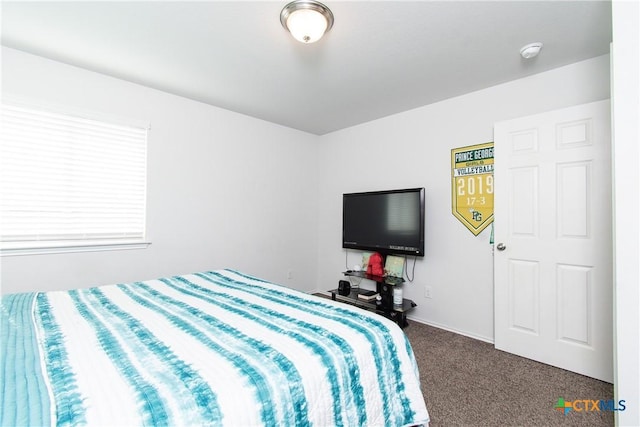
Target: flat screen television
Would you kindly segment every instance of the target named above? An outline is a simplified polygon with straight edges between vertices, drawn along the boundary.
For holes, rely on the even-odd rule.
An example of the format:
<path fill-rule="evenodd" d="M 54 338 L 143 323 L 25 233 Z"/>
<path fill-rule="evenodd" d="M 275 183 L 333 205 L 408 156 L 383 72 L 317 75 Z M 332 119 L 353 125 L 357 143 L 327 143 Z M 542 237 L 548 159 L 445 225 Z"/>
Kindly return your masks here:
<path fill-rule="evenodd" d="M 378 252 L 385 255 L 391 254 L 424 256 L 424 242 L 425 192 L 424 188 L 406 189 L 343 194 L 343 223 L 342 248 Z"/>

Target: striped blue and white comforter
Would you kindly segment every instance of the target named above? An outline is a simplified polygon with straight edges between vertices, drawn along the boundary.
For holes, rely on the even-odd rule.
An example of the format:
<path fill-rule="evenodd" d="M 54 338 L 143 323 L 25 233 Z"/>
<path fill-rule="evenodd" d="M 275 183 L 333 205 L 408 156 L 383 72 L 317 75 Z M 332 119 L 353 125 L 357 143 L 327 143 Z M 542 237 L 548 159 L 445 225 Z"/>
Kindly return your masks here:
<path fill-rule="evenodd" d="M 0 380 L 0 424 L 5 426 L 36 425 L 93 425 L 134 426 L 143 425 L 320 426 L 403 425 L 426 424 L 429 418 L 420 389 L 414 354 L 403 332 L 391 321 L 372 313 L 293 290 L 229 270 L 223 270 L 147 281 L 67 291 L 7 295 L 2 301 Z"/>

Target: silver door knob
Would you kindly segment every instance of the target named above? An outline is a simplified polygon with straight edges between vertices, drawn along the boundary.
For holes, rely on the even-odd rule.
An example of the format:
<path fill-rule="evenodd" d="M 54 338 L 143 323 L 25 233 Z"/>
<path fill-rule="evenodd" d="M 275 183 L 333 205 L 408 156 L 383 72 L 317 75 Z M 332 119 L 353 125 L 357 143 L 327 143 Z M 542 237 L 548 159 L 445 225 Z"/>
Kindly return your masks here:
<path fill-rule="evenodd" d="M 498 243 L 496 247 L 499 251 L 504 251 L 506 248 L 506 246 L 502 243 Z"/>

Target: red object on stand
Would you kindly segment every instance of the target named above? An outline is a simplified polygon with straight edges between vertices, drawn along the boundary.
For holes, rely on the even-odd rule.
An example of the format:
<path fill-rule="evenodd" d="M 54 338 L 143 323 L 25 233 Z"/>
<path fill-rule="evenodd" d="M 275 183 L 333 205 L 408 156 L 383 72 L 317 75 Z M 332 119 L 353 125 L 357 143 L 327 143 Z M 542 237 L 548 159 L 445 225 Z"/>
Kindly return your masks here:
<path fill-rule="evenodd" d="M 383 267 L 383 258 L 381 254 L 375 252 L 371 254 L 367 268 L 367 274 L 379 276 L 383 276 L 384 272 Z"/>

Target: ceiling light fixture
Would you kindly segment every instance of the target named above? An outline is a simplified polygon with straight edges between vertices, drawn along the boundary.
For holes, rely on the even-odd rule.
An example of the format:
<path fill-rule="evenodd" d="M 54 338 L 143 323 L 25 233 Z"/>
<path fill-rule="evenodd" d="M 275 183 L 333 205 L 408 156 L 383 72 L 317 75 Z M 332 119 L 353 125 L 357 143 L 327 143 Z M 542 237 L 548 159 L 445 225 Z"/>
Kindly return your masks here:
<path fill-rule="evenodd" d="M 313 43 L 320 39 L 325 33 L 331 29 L 334 19 L 333 15 L 329 8 L 317 1 L 313 0 L 295 0 L 285 6 L 280 13 L 280 20 L 283 27 L 289 31 L 296 40 L 305 43 Z"/>
<path fill-rule="evenodd" d="M 540 52 L 543 46 L 543 44 L 539 42 L 534 42 L 536 43 L 531 43 L 524 46 L 520 49 L 520 53 L 521 55 L 524 59 L 528 59 L 536 57 Z"/>

